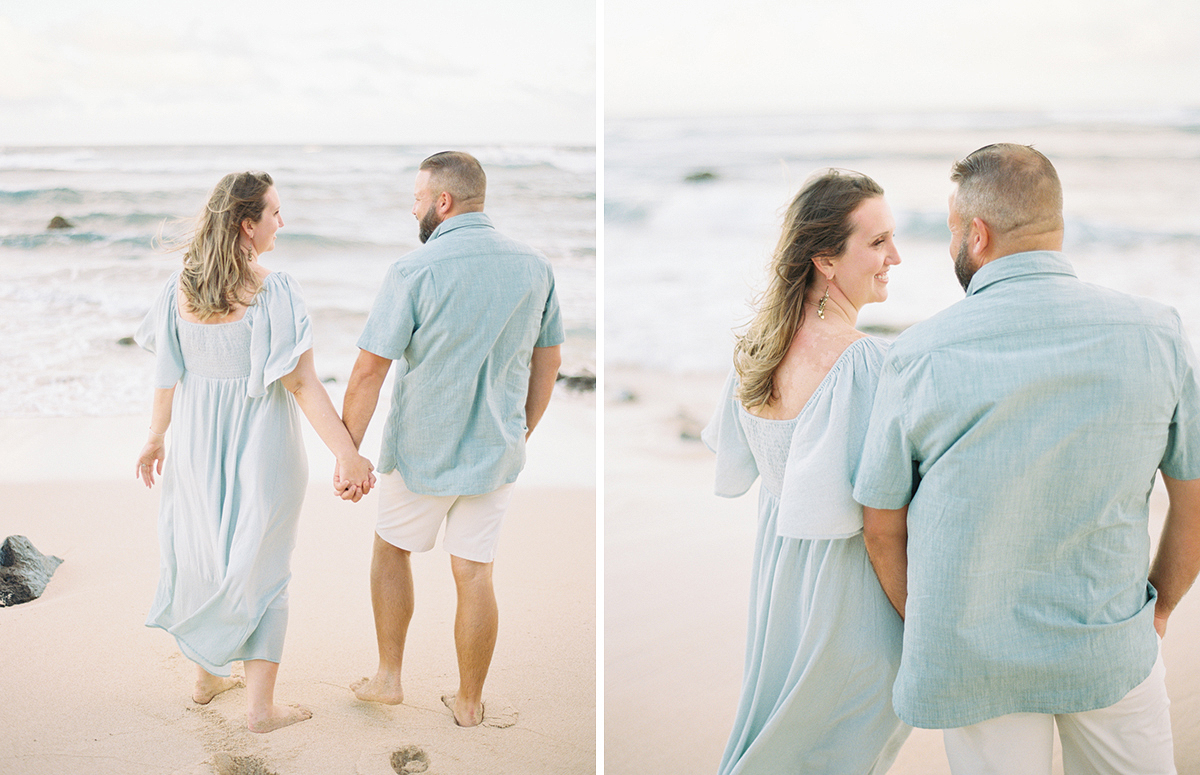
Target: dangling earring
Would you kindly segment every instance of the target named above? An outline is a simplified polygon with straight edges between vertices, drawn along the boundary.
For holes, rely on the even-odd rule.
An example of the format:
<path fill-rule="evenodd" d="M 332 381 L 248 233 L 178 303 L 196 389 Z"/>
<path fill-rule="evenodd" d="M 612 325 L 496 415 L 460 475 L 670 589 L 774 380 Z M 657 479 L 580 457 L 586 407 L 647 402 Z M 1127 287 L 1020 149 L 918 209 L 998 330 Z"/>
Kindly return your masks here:
<path fill-rule="evenodd" d="M 820 299 L 818 307 L 818 315 L 820 319 L 825 320 L 825 307 L 826 303 L 829 298 L 828 286 L 825 291 L 824 296 Z"/>

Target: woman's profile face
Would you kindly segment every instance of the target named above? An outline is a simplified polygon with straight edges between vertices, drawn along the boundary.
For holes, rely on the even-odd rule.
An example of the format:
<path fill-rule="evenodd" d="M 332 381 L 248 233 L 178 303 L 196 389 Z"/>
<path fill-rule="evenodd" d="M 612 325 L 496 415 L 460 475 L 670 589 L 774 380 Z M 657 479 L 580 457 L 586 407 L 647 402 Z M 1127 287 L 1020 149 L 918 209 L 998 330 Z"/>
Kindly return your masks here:
<path fill-rule="evenodd" d="M 264 196 L 265 205 L 262 215 L 257 222 L 243 222 L 243 241 L 248 242 L 255 255 L 260 255 L 273 249 L 275 242 L 276 232 L 284 225 L 281 217 L 280 202 L 275 186 L 270 186 Z"/>
<path fill-rule="evenodd" d="M 884 197 L 876 196 L 862 201 L 851 214 L 852 231 L 843 254 L 835 262 L 834 282 L 856 309 L 861 309 L 864 304 L 887 300 L 888 269 L 901 261 L 894 242 L 895 221 Z"/>

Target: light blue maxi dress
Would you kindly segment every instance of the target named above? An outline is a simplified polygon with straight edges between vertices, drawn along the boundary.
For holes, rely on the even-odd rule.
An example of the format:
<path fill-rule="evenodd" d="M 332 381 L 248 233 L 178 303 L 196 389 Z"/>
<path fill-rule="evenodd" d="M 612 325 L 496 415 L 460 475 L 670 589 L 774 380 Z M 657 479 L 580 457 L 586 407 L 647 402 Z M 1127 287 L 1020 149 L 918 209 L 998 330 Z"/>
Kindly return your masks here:
<path fill-rule="evenodd" d="M 297 406 L 279 379 L 295 369 L 301 355 L 312 347 L 311 326 L 297 283 L 282 272 L 267 275 L 261 292 L 240 321 L 220 324 L 196 324 L 180 319 L 177 304 L 178 273 L 171 278 L 140 327 L 135 340 L 156 355 L 155 388 L 169 388 L 177 384 L 163 477 L 159 519 L 160 581 L 146 625 L 172 633 L 184 655 L 214 675 L 228 676 L 231 661 L 259 659 L 280 662 L 287 621 L 287 589 L 298 518 L 309 474 Z"/>
<path fill-rule="evenodd" d="M 885 773 L 911 730 L 892 710 L 892 688 L 901 656 L 902 622 L 884 594 L 871 565 L 863 542 L 861 508 L 850 498 L 852 480 L 861 452 L 886 342 L 864 337 L 847 348 L 794 420 L 768 420 L 748 413 L 735 396 L 737 374 L 731 374 L 718 409 L 702 437 L 717 454 L 717 495 L 732 497 L 742 494 L 761 476 L 744 677 L 735 723 L 719 768 L 720 775 L 844 774 Z"/>

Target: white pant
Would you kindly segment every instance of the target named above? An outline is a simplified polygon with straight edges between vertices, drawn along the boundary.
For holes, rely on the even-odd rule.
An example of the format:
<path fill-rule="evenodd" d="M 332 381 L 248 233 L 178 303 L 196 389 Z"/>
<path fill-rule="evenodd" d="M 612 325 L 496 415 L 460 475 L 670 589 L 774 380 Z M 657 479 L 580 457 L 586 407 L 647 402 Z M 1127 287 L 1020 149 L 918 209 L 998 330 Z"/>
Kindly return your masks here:
<path fill-rule="evenodd" d="M 433 548 L 438 533 L 444 521 L 443 548 L 452 555 L 479 563 L 490 563 L 494 561 L 501 525 L 513 495 L 515 483 L 506 484 L 489 493 L 469 496 L 437 496 L 418 494 L 409 490 L 398 470 L 379 475 L 379 507 L 376 532 L 382 539 L 396 547 L 412 552 L 426 552 Z"/>
<path fill-rule="evenodd" d="M 1176 775 L 1164 665 L 1161 651 L 1149 677 L 1111 707 L 1079 713 L 1054 715 L 1030 713 L 1010 714 L 965 727 L 944 730 L 945 748 L 953 775 L 1050 775 L 1052 771 L 1053 729 L 1057 722 L 1063 753 L 1064 775 Z"/>

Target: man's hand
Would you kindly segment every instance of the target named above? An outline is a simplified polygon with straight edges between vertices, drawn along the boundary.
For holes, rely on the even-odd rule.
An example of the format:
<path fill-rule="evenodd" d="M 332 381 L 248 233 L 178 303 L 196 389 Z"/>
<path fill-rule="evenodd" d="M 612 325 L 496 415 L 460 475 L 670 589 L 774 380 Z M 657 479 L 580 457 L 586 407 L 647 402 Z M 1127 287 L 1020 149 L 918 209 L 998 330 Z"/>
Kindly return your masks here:
<path fill-rule="evenodd" d="M 1162 478 L 1168 494 L 1169 504 L 1158 548 L 1148 579 L 1157 591 L 1154 624 L 1159 635 L 1164 637 L 1168 617 L 1192 585 L 1200 570 L 1200 480 L 1176 480 L 1163 474 Z"/>
<path fill-rule="evenodd" d="M 356 483 L 350 478 L 343 478 L 342 473 L 342 464 L 335 465 L 335 471 L 333 476 L 334 494 L 345 500 L 349 500 L 356 503 L 375 487 L 377 480 L 372 470 L 362 482 Z"/>

